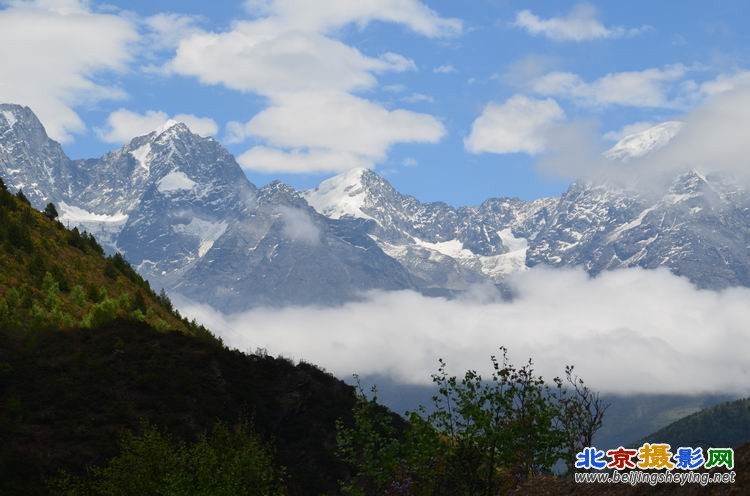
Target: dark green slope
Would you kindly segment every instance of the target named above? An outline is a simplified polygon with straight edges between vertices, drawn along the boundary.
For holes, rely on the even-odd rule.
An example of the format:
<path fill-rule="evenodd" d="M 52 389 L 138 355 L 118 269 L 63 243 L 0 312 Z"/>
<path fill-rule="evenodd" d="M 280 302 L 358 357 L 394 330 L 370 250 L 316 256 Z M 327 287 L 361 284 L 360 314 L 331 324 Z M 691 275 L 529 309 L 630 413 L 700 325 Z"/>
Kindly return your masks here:
<path fill-rule="evenodd" d="M 635 444 L 639 446 L 643 442 L 651 442 L 668 443 L 673 446 L 734 447 L 750 442 L 750 398 L 720 404 L 685 417 L 653 433 Z"/>
<path fill-rule="evenodd" d="M 0 345 L 0 360 L 3 364 L 0 428 L 0 471 L 11 476 L 0 481 L 0 495 L 4 486 L 26 487 L 61 469 L 77 473 L 88 464 L 99 464 L 116 454 L 117 440 L 125 429 L 137 430 L 145 418 L 181 439 L 191 440 L 220 420 L 232 424 L 247 418 L 258 433 L 275 447 L 278 461 L 287 468 L 291 494 L 318 494 L 334 491 L 343 470 L 334 457 L 336 419 L 350 417 L 354 399 L 351 387 L 309 365 L 295 365 L 283 359 L 248 355 L 177 332 L 156 332 L 144 324 L 118 321 L 93 330 L 47 331 L 40 333 L 32 350 L 4 340 Z"/>
<path fill-rule="evenodd" d="M 61 470 L 84 476 L 88 467 L 102 465 L 118 453 L 120 439 L 125 431 L 139 432 L 145 421 L 180 441 L 193 442 L 219 422 L 232 426 L 247 422 L 273 450 L 277 463 L 286 467 L 288 494 L 335 494 L 338 480 L 346 477 L 345 469 L 336 458 L 336 420 L 350 421 L 355 398 L 353 388 L 311 365 L 230 350 L 204 328 L 181 318 L 164 295 L 156 295 L 121 257 L 106 258 L 93 238 L 67 229 L 53 219 L 31 208 L 23 198 L 9 194 L 0 182 L 0 495 L 49 494 L 47 481 Z"/>

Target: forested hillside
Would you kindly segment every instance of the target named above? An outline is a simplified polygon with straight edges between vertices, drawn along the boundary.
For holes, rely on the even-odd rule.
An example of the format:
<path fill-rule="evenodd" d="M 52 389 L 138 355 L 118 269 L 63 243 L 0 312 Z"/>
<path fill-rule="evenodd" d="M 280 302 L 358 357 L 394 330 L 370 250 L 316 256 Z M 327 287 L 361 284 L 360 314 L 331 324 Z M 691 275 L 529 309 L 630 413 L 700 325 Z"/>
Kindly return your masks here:
<path fill-rule="evenodd" d="M 336 422 L 350 420 L 355 399 L 352 388 L 314 366 L 262 355 L 252 355 L 228 349 L 204 328 L 181 317 L 164 294 L 157 295 L 121 256 L 105 257 L 95 238 L 57 223 L 53 204 L 43 213 L 32 209 L 22 194 L 12 195 L 0 184 L 0 474 L 0 494 L 58 494 L 60 480 L 81 482 L 67 484 L 65 494 L 108 494 L 113 484 L 119 487 L 117 494 L 147 494 L 158 486 L 127 486 L 118 482 L 117 474 L 129 474 L 158 460 L 166 470 L 177 459 L 187 479 L 161 478 L 159 484 L 195 486 L 202 482 L 212 495 L 230 487 L 229 494 L 260 494 L 253 484 L 244 484 L 243 493 L 235 489 L 239 481 L 254 480 L 251 473 L 274 474 L 273 484 L 293 494 L 334 493 L 347 468 L 336 457 Z M 214 452 L 213 470 L 189 471 L 191 464 L 206 462 Z M 152 467 L 146 471 L 156 481 L 158 469 Z"/>
<path fill-rule="evenodd" d="M 118 317 L 144 322 L 159 330 L 177 330 L 191 334 L 210 335 L 205 329 L 180 317 L 164 294 L 157 295 L 118 253 L 112 257 L 104 257 L 104 252 L 93 236 L 75 229 L 69 230 L 56 220 L 57 212 L 51 203 L 43 214 L 32 208 L 21 191 L 16 196 L 9 193 L 0 178 L 0 328 L 7 331 L 27 332 L 48 329 L 91 328 Z"/>

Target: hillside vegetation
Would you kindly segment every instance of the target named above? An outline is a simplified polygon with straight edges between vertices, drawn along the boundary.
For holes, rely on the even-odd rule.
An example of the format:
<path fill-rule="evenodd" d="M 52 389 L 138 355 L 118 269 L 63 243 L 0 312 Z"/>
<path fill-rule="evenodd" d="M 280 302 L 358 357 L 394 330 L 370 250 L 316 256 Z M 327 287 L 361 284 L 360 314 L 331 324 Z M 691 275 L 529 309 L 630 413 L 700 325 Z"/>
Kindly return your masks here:
<path fill-rule="evenodd" d="M 53 204 L 48 207 L 44 214 L 32 208 L 21 192 L 16 195 L 10 194 L 0 178 L 0 329 L 24 333 L 46 329 L 93 328 L 115 318 L 125 318 L 146 323 L 158 330 L 175 330 L 210 337 L 206 329 L 180 317 L 164 294 L 157 295 L 119 254 L 105 258 L 103 250 L 93 237 L 76 229 L 69 230 L 55 220 L 56 214 Z"/>
<path fill-rule="evenodd" d="M 312 365 L 231 350 L 201 326 L 182 318 L 164 294 L 157 295 L 119 254 L 108 258 L 91 235 L 68 229 L 55 220 L 54 205 L 41 212 L 32 209 L 22 194 L 11 195 L 0 181 L 0 475 L 0 494 L 44 495 L 49 494 L 145 494 L 170 488 L 178 494 L 261 494 L 265 491 L 246 481 L 263 480 L 285 494 L 333 494 L 347 474 L 346 466 L 336 458 L 336 422 L 350 423 L 355 399 L 353 388 Z M 139 473 L 138 480 L 150 480 L 146 486 L 122 484 L 130 475 Z M 198 473 L 190 469 L 199 465 L 213 468 Z M 245 492 L 237 490 L 238 481 L 244 481 Z M 195 486 L 195 492 L 184 492 L 187 486 Z"/>

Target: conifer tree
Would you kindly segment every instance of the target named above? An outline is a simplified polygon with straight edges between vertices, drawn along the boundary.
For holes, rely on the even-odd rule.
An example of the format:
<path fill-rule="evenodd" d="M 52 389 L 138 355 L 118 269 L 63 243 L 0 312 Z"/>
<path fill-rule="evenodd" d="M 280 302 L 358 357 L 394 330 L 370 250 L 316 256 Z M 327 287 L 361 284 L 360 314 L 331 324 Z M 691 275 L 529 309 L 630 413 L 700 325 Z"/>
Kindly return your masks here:
<path fill-rule="evenodd" d="M 58 212 L 55 207 L 53 203 L 49 202 L 51 203 L 48 203 L 43 213 L 49 219 L 53 221 L 57 219 L 59 216 Z"/>

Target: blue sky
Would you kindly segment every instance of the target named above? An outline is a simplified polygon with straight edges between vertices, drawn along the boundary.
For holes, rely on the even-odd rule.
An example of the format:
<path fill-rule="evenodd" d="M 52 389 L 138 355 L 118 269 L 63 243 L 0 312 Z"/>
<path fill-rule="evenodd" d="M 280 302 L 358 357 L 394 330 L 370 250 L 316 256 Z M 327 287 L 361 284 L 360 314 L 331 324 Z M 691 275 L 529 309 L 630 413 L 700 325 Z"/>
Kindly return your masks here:
<path fill-rule="evenodd" d="M 362 0 L 372 8 L 353 8 L 342 0 L 310 2 L 305 0 L 86 2 L 75 0 L 39 0 L 32 2 L 4 2 L 0 15 L 0 62 L 7 69 L 0 73 L 0 100 L 30 105 L 72 158 L 99 156 L 155 121 L 183 113 L 203 120 L 196 130 L 213 135 L 236 154 L 252 182 L 261 185 L 277 178 L 301 188 L 312 187 L 324 178 L 357 164 L 376 168 L 400 190 L 423 200 L 440 200 L 457 205 L 476 204 L 491 196 L 516 196 L 528 199 L 560 193 L 570 180 L 542 175 L 535 165 L 547 148 L 548 135 L 562 125 L 583 121 L 603 137 L 599 146 L 610 146 L 626 125 L 634 129 L 682 116 L 711 95 L 747 78 L 750 10 L 747 2 L 660 1 L 596 2 L 473 0 L 465 3 L 452 0 Z M 219 48 L 204 48 L 219 38 Z"/>

